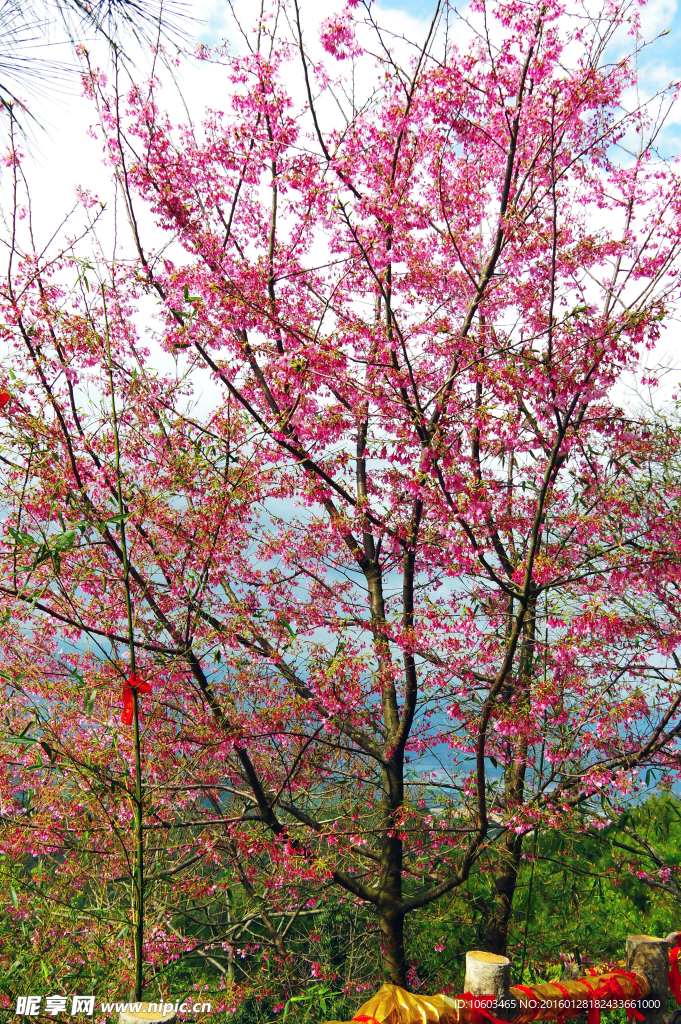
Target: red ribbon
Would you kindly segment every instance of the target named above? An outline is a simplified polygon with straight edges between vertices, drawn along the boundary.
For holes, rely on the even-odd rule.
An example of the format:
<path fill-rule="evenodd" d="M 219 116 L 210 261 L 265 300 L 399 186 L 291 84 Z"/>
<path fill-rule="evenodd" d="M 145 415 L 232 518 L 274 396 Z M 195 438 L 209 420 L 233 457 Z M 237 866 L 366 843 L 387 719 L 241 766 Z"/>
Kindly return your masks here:
<path fill-rule="evenodd" d="M 360 1024 L 381 1024 L 375 1017 L 368 1015 L 363 1014 L 352 1018 L 352 1022 L 360 1022 Z"/>
<path fill-rule="evenodd" d="M 123 693 L 123 706 L 122 723 L 125 725 L 131 725 L 133 720 L 134 710 L 133 688 L 139 693 L 151 693 L 152 689 L 151 685 L 143 680 L 143 678 L 135 674 L 131 674 L 129 678 L 124 682 Z"/>
<path fill-rule="evenodd" d="M 4 409 L 4 407 L 10 402 L 12 395 L 6 392 L 0 392 L 0 410 Z"/>
<path fill-rule="evenodd" d="M 536 1002 L 536 1007 L 526 1006 L 527 1007 L 520 1006 L 520 1012 L 525 1013 L 529 1010 L 534 1011 L 532 1019 L 538 1015 L 539 1011 L 539 1001 L 536 993 L 533 988 L 517 984 L 512 986 L 512 988 L 518 990 L 526 995 L 528 999 Z"/>
<path fill-rule="evenodd" d="M 679 944 L 679 933 L 677 933 L 676 944 L 669 952 L 669 960 L 668 981 L 670 989 L 677 1003 L 681 1005 L 681 975 L 679 963 L 681 956 L 681 947 Z"/>
<path fill-rule="evenodd" d="M 495 997 L 482 995 L 475 996 L 470 992 L 466 992 L 459 996 L 455 996 L 454 999 L 477 1004 L 471 1006 L 471 1016 L 472 1024 L 482 1024 L 483 1019 L 488 1021 L 492 1024 L 504 1024 L 506 1023 L 492 1015 L 487 1007 L 489 1005 L 493 1005 L 496 1001 Z"/>
<path fill-rule="evenodd" d="M 592 1000 L 602 1000 L 616 998 L 625 1000 L 629 998 L 636 999 L 640 998 L 636 977 L 633 972 L 618 970 L 611 973 L 630 979 L 634 989 L 632 997 L 627 997 L 617 977 L 610 976 L 592 993 Z M 601 1014 L 601 1009 L 593 1006 L 589 1010 L 586 1024 L 600 1024 Z M 633 1017 L 638 1021 L 644 1021 L 644 1014 L 632 1007 L 626 1005 L 626 1015 L 629 1022 Z"/>
<path fill-rule="evenodd" d="M 618 978 L 611 976 L 607 978 L 599 985 L 592 989 L 585 978 L 576 979 L 589 990 L 587 1024 L 601 1024 L 601 1009 L 594 1003 L 609 999 L 616 998 L 624 1000 L 628 998 L 637 1000 L 640 996 L 634 973 L 618 970 L 610 973 L 628 978 L 632 982 L 634 991 L 632 997 L 627 997 Z M 533 1017 L 538 1015 L 540 1002 L 534 989 L 530 987 L 514 984 L 513 989 L 518 990 L 527 996 L 529 1000 L 535 1000 L 537 1004 Z M 573 1011 L 567 1007 L 556 1010 L 558 1024 L 563 1024 L 566 1015 L 575 1016 L 583 1011 L 577 1008 Z M 582 1001 L 577 993 L 571 993 L 563 986 L 554 982 L 550 982 L 567 1000 L 576 1001 Z M 645 1016 L 633 1007 L 626 1007 L 627 1021 L 634 1017 L 640 1022 Z M 521 1012 L 534 1009 L 531 1007 L 521 1007 Z"/>
<path fill-rule="evenodd" d="M 551 984 L 558 989 L 565 999 L 571 999 L 570 994 L 566 988 L 557 982 L 552 982 Z M 565 1008 L 558 1011 L 557 1024 L 565 1024 Z"/>

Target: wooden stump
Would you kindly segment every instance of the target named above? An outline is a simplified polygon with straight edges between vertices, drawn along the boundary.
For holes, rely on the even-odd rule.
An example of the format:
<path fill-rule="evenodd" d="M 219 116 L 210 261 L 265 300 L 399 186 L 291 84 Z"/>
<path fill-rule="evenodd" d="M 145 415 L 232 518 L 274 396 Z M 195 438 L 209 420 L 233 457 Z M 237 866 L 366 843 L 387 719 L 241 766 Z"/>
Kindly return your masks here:
<path fill-rule="evenodd" d="M 154 1003 L 147 1003 L 141 1003 L 142 1009 L 134 1012 L 130 1010 L 121 1011 L 119 1018 L 119 1024 L 176 1024 L 178 1017 L 172 1005 L 170 1010 L 164 1013 L 163 1006 L 168 1006 L 172 1004 Z M 149 1006 L 155 1007 L 150 1011 Z M 160 1006 L 160 1010 L 156 1008 Z"/>
<path fill-rule="evenodd" d="M 517 1006 L 516 1002 L 510 995 L 510 960 L 506 957 L 483 951 L 469 951 L 466 955 L 466 971 L 463 991 L 474 996 L 494 996 L 497 1002 L 497 1009 L 492 1011 L 494 1016 L 510 1020 L 515 1014 Z"/>
<path fill-rule="evenodd" d="M 626 945 L 626 970 L 645 974 L 650 986 L 650 994 L 641 1001 L 640 1010 L 644 1014 L 645 1024 L 664 1024 L 668 1009 L 668 969 L 669 945 L 667 939 L 643 935 L 628 935 Z"/>

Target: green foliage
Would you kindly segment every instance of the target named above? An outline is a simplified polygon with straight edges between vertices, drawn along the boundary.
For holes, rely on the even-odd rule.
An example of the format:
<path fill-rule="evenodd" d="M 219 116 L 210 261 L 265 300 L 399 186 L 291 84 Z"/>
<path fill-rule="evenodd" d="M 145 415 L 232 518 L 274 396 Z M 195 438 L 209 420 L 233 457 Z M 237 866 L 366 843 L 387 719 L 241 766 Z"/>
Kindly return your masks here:
<path fill-rule="evenodd" d="M 559 979 L 566 958 L 577 954 L 584 964 L 616 961 L 623 957 L 627 933 L 665 934 L 681 926 L 681 908 L 673 893 L 651 886 L 658 872 L 643 844 L 670 868 L 681 863 L 681 803 L 667 792 L 621 812 L 608 827 L 598 831 L 584 827 L 560 836 L 556 833 L 527 837 L 514 902 L 508 952 L 511 958 L 514 981 L 537 982 Z M 253 920 L 237 945 L 248 945 L 248 954 L 226 961 L 224 951 L 214 950 L 212 963 L 205 956 L 191 955 L 169 964 L 144 995 L 151 999 L 171 991 L 176 998 L 197 988 L 215 1003 L 226 1001 L 231 1009 L 211 1014 L 212 1021 L 233 1024 L 308 1024 L 330 1020 L 350 1020 L 358 1008 L 382 983 L 377 923 L 371 909 L 357 904 L 330 888 L 314 913 L 297 918 L 287 935 L 288 963 L 273 956 L 263 924 Z M 416 992 L 462 992 L 467 949 L 484 948 L 486 925 L 494 908 L 493 861 L 474 874 L 462 890 L 406 920 L 406 941 L 411 952 L 412 984 Z M 58 941 L 50 948 L 38 948 L 33 944 L 31 922 L 22 921 L 19 933 L 15 917 L 0 914 L 0 943 L 11 942 L 15 953 L 11 976 L 2 980 L 0 990 L 11 999 L 17 991 L 52 992 L 56 978 L 111 999 L 108 978 L 72 978 L 66 968 L 68 949 Z M 199 942 L 208 938 L 212 927 L 222 929 L 248 915 L 250 905 L 241 887 L 230 877 L 222 910 L 215 905 L 209 914 L 193 906 L 177 907 L 176 923 Z M 0 884 L 8 911 L 20 909 L 23 888 L 49 885 L 50 866 L 42 862 L 14 863 L 4 857 L 0 863 Z M 614 1010 L 609 1024 L 624 1024 L 624 1015 Z"/>
<path fill-rule="evenodd" d="M 655 852 L 669 867 L 678 864 L 681 838 L 681 818 L 678 799 L 669 794 L 662 794 L 630 808 L 614 820 L 612 825 L 599 831 L 589 829 L 562 837 L 557 834 L 539 837 L 533 891 L 528 917 L 527 944 L 531 974 L 543 977 L 560 962 L 560 955 L 578 952 L 581 958 L 593 962 L 616 960 L 623 957 L 627 933 L 642 933 L 664 936 L 681 925 L 681 909 L 674 895 L 649 883 L 659 881 L 657 873 L 659 866 L 631 836 L 632 832 L 654 847 Z M 517 955 L 522 946 L 531 865 L 526 861 L 515 903 L 515 918 L 511 952 Z M 639 871 L 649 875 L 650 879 L 638 877 Z"/>

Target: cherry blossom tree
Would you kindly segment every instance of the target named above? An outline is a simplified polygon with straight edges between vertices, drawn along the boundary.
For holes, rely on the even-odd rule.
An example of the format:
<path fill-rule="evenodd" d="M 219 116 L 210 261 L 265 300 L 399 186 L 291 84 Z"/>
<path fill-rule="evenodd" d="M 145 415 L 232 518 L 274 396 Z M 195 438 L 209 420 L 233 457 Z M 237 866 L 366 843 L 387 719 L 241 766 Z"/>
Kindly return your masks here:
<path fill-rule="evenodd" d="M 227 47 L 200 57 L 224 66 L 229 106 L 197 124 L 174 125 L 163 111 L 159 82 L 112 89 L 95 68 L 86 76 L 136 249 L 134 261 L 79 257 L 77 245 L 50 261 L 14 236 L 2 316 L 10 355 L 5 365 L 3 594 L 8 606 L 3 638 L 10 749 L 3 786 L 7 849 L 62 851 L 58 869 L 75 892 L 93 888 L 77 875 L 96 834 L 97 869 L 107 885 L 130 879 L 135 861 L 130 830 L 134 749 L 119 712 L 131 667 L 153 687 L 140 698 L 144 820 L 153 868 L 146 884 L 146 963 L 159 967 L 192 949 L 187 922 L 229 876 L 248 895 L 279 969 L 296 985 L 292 923 L 314 913 L 330 888 L 374 910 L 386 977 L 398 984 L 417 983 L 405 947 L 405 919 L 462 889 L 473 870 L 491 871 L 498 897 L 487 944 L 504 951 L 526 834 L 594 821 L 593 805 L 636 787 L 639 770 L 655 765 L 675 774 L 681 696 L 673 672 L 680 634 L 671 616 L 664 629 L 622 602 L 649 593 L 679 560 L 655 491 L 631 503 L 628 480 L 660 461 L 656 430 L 616 402 L 616 389 L 656 342 L 677 301 L 681 181 L 657 149 L 673 90 L 643 103 L 636 90 L 636 55 L 643 44 L 634 7 L 567 11 L 556 4 L 474 3 L 465 21 L 440 2 L 424 41 L 414 47 L 379 24 L 370 3 L 352 2 L 323 26 L 319 51 L 296 1 L 265 7 L 235 55 Z M 209 372 L 221 401 L 205 416 L 191 397 L 199 373 Z M 176 376 L 152 371 L 151 336 L 178 359 Z M 180 933 L 171 906 L 192 893 Z M 102 927 L 102 957 L 115 932 L 113 909 Z M 204 945 L 226 941 L 235 932 L 215 927 Z M 111 412 L 113 395 L 118 409 L 118 473 Z M 96 235 L 99 206 L 83 195 Z M 156 299 L 155 327 L 148 327 L 149 297 Z M 135 615 L 127 621 L 125 579 Z M 129 551 L 116 538 L 125 521 Z"/>

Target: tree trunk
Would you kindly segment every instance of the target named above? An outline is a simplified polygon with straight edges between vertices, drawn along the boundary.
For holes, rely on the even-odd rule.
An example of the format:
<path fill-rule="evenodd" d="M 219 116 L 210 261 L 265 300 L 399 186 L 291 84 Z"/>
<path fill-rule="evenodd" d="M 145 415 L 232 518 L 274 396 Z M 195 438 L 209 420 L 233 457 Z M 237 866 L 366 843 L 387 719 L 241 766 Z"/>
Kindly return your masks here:
<path fill-rule="evenodd" d="M 492 913 L 486 928 L 486 949 L 498 955 L 505 955 L 508 941 L 522 848 L 522 837 L 509 830 L 500 846 L 499 858 L 494 877 L 496 896 Z M 529 697 L 534 679 L 536 612 L 536 598 L 531 598 L 523 628 L 523 641 L 521 653 L 519 678 L 517 683 L 510 683 L 502 692 L 503 702 L 509 706 L 515 698 L 517 714 L 529 714 Z M 514 743 L 508 745 L 506 752 L 508 760 L 504 773 L 505 791 L 505 806 L 507 814 L 523 804 L 525 795 L 525 783 L 528 754 L 527 738 L 522 737 Z"/>
<path fill-rule="evenodd" d="M 394 904 L 390 904 L 383 904 L 379 906 L 379 927 L 381 934 L 381 946 L 383 971 L 386 981 L 404 988 L 408 987 L 404 947 L 404 916 L 395 913 Z"/>
<path fill-rule="evenodd" d="M 505 955 L 509 936 L 509 931 L 522 847 L 522 837 L 514 834 L 506 836 L 494 878 L 496 893 L 492 914 L 487 924 L 485 942 L 487 950 L 498 955 Z"/>
<path fill-rule="evenodd" d="M 401 752 L 393 757 L 389 765 L 383 772 L 381 863 L 379 886 L 378 915 L 381 938 L 383 973 L 388 982 L 407 988 L 407 967 L 404 948 L 404 915 L 398 910 L 402 900 L 402 878 L 403 844 L 398 832 L 399 827 L 396 818 L 403 801 L 403 761 Z"/>

